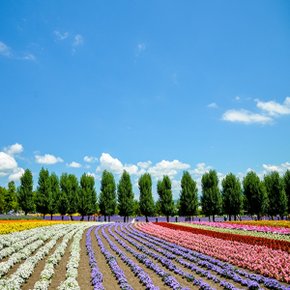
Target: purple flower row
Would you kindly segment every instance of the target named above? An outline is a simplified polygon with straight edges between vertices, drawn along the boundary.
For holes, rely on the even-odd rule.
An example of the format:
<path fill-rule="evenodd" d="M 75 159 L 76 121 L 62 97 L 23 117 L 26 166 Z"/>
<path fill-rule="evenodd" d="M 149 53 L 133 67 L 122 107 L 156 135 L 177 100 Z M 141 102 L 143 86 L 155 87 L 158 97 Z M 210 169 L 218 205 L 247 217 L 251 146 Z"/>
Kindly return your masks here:
<path fill-rule="evenodd" d="M 109 231 L 110 235 L 114 237 L 114 238 L 123 248 L 129 252 L 135 257 L 136 257 L 138 261 L 145 265 L 148 268 L 153 270 L 156 274 L 160 276 L 166 285 L 175 290 L 189 290 L 189 288 L 183 288 L 173 276 L 166 272 L 162 269 L 145 255 L 146 254 L 141 254 L 140 252 L 136 251 L 128 245 L 116 235 L 111 231 L 111 229 L 112 225 L 110 225 Z"/>
<path fill-rule="evenodd" d="M 159 290 L 159 287 L 156 287 L 153 283 L 149 275 L 140 267 L 134 262 L 130 259 L 116 246 L 105 232 L 105 228 L 108 226 L 103 226 L 101 230 L 102 232 L 103 237 L 106 239 L 109 244 L 111 248 L 122 260 L 126 264 L 130 267 L 132 271 L 139 279 L 141 283 L 145 286 L 147 290 Z"/>
<path fill-rule="evenodd" d="M 86 245 L 87 251 L 89 258 L 89 264 L 91 268 L 91 282 L 94 288 L 94 290 L 105 290 L 105 289 L 102 283 L 103 281 L 103 276 L 98 267 L 93 248 L 92 249 L 91 233 L 94 227 L 90 227 L 87 232 L 86 235 Z"/>
<path fill-rule="evenodd" d="M 104 225 L 100 225 L 96 227 L 95 231 L 95 235 L 99 246 L 101 251 L 105 258 L 107 262 L 118 282 L 122 290 L 134 290 L 132 286 L 130 285 L 129 284 L 123 271 L 118 264 L 116 260 L 116 257 L 112 255 L 111 254 L 105 247 L 98 233 L 99 229 Z"/>
<path fill-rule="evenodd" d="M 268 278 L 258 274 L 252 274 L 247 272 L 243 270 L 237 269 L 232 265 L 230 264 L 211 257 L 207 255 L 196 252 L 184 247 L 168 242 L 135 229 L 132 225 L 127 225 L 126 228 L 134 236 L 132 237 L 138 236 L 145 240 L 147 240 L 156 245 L 161 246 L 165 249 L 172 252 L 174 254 L 179 255 L 186 259 L 203 267 L 215 272 L 224 277 L 229 278 L 243 286 L 248 286 L 249 289 L 256 289 L 259 287 L 258 283 L 261 284 L 270 289 L 279 290 L 290 290 L 290 288 L 283 285 L 277 280 L 272 278 Z M 245 279 L 241 278 L 244 277 Z"/>
<path fill-rule="evenodd" d="M 118 226 L 116 224 L 115 229 L 116 233 L 140 251 L 143 252 L 145 257 L 149 256 L 156 260 L 157 260 L 164 266 L 171 271 L 183 277 L 189 281 L 193 282 L 193 285 L 198 286 L 199 286 L 199 289 L 212 289 L 210 286 L 201 279 L 199 279 L 195 278 L 192 274 L 184 271 L 180 268 L 175 265 L 171 260 L 148 249 L 142 245 L 138 243 L 133 239 L 124 234 L 118 230 Z M 115 234 L 111 232 L 111 233 L 117 241 L 118 237 Z M 166 279 L 167 277 L 163 278 Z"/>

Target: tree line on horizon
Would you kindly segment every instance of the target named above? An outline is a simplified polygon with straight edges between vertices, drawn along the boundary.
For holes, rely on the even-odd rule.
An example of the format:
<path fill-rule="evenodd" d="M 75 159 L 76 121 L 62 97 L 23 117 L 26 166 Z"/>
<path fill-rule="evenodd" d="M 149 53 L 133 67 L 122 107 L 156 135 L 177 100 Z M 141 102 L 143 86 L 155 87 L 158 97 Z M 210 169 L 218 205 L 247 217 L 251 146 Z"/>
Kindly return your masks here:
<path fill-rule="evenodd" d="M 39 173 L 37 188 L 33 191 L 33 179 L 31 171 L 26 169 L 20 180 L 20 185 L 17 189 L 13 180 L 9 182 L 7 188 L 0 186 L 0 213 L 6 214 L 12 211 L 16 212 L 22 210 L 26 216 L 29 213 L 38 213 L 44 216 L 48 215 L 59 214 L 63 217 L 68 214 L 73 220 L 73 214 L 77 213 L 81 215 L 81 220 L 96 214 L 104 216 L 105 221 L 113 215 L 118 214 L 124 218 L 124 222 L 128 220 L 130 216 L 145 216 L 147 222 L 149 216 L 164 215 L 169 222 L 169 216 L 184 216 L 190 218 L 199 214 L 203 214 L 214 221 L 216 215 L 227 215 L 228 219 L 236 220 L 239 215 L 244 214 L 255 216 L 259 220 L 262 216 L 266 215 L 272 218 L 277 216 L 282 219 L 290 212 L 290 173 L 288 169 L 282 177 L 275 171 L 268 174 L 262 179 L 253 171 L 248 172 L 241 182 L 232 172 L 228 174 L 223 178 L 220 189 L 217 173 L 214 169 L 204 173 L 201 179 L 201 195 L 199 199 L 197 184 L 188 171 L 184 171 L 181 180 L 181 189 L 179 199 L 174 203 L 172 192 L 172 185 L 169 176 L 165 176 L 157 182 L 158 201 L 154 202 L 152 190 L 152 179 L 149 173 L 142 174 L 138 181 L 138 185 L 140 193 L 139 200 L 134 199 L 133 187 L 129 173 L 124 170 L 117 185 L 114 175 L 106 170 L 102 172 L 100 192 L 98 197 L 95 188 L 95 181 L 94 177 L 84 173 L 79 179 L 73 174 L 62 173 L 59 178 L 55 173 L 51 173 L 46 169 L 42 168 Z"/>

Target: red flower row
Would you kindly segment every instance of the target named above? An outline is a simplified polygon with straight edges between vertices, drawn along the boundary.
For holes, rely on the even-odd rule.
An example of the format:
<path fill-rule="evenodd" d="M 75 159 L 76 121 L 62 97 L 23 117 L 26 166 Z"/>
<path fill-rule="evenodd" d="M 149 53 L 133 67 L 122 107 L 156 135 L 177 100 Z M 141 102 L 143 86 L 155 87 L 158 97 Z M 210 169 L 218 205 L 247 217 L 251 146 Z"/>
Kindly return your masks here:
<path fill-rule="evenodd" d="M 281 250 L 285 251 L 290 253 L 290 242 L 286 241 L 271 239 L 262 237 L 258 237 L 242 235 L 237 234 L 217 232 L 212 230 L 208 230 L 196 228 L 189 227 L 182 225 L 170 223 L 162 222 L 157 223 L 157 225 L 168 228 L 172 229 L 179 230 L 196 234 L 199 234 L 215 238 L 226 240 L 236 241 L 248 244 L 266 246 L 272 249 Z"/>

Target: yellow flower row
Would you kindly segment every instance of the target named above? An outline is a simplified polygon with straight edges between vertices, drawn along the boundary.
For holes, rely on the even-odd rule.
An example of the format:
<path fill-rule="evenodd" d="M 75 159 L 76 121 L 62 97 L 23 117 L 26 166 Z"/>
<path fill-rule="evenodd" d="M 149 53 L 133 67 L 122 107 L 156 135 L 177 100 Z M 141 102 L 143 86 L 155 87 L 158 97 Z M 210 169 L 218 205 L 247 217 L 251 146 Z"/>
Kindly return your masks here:
<path fill-rule="evenodd" d="M 235 223 L 248 225 L 261 226 L 279 227 L 283 227 L 290 228 L 290 221 L 282 220 L 261 220 L 259 221 L 250 220 L 246 221 L 234 221 L 229 223 Z"/>
<path fill-rule="evenodd" d="M 25 221 L 0 221 L 0 234 L 8 234 L 14 232 L 32 229 L 38 227 L 48 226 L 61 223 L 60 221 L 50 221 L 32 220 L 29 220 Z"/>

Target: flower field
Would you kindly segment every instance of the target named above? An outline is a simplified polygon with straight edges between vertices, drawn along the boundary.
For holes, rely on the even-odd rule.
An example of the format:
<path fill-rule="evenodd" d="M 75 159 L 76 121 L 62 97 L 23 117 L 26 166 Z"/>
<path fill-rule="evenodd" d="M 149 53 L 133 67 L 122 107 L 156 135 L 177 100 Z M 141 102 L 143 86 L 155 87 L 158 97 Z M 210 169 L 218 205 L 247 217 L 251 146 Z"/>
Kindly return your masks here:
<path fill-rule="evenodd" d="M 46 224 L 39 227 L 0 235 L 0 289 L 6 290 L 19 289 L 57 289 L 61 290 L 70 289 L 145 289 L 149 290 L 168 289 L 268 289 L 290 290 L 290 256 L 288 248 L 275 248 L 272 243 L 265 242 L 271 239 L 281 246 L 286 240 L 274 239 L 275 235 L 271 232 L 269 237 L 259 236 L 250 236 L 246 239 L 240 241 L 236 239 L 237 233 L 231 233 L 232 228 L 226 228 L 227 232 L 216 232 L 218 236 L 213 235 L 213 229 L 208 230 L 208 225 L 183 225 L 174 223 L 103 223 L 83 222 L 75 223 L 59 222 L 52 224 Z M 251 239 L 259 242 L 246 242 Z M 217 229 L 224 229 L 221 224 Z M 260 234 L 262 232 L 248 231 Z M 230 234 L 235 237 L 230 239 Z"/>

